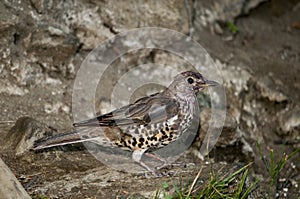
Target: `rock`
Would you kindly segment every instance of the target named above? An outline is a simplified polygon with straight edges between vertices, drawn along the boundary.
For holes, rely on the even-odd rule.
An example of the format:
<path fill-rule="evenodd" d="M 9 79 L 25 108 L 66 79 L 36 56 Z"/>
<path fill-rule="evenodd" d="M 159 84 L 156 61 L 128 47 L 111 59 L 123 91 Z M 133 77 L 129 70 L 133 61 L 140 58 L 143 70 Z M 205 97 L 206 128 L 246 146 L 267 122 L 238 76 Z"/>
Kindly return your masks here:
<path fill-rule="evenodd" d="M 222 132 L 217 141 L 216 146 L 220 146 L 225 147 L 231 145 L 237 141 L 241 136 L 238 130 L 236 129 L 238 128 L 236 119 L 231 115 L 232 114 L 227 113 L 223 128 L 218 126 L 214 127 L 214 126 L 209 128 L 222 128 Z M 202 142 L 204 138 L 205 137 L 209 127 L 209 123 L 211 115 L 211 109 L 207 108 L 206 108 L 201 111 L 200 116 L 200 131 L 198 139 Z M 221 112 L 217 110 L 219 113 Z"/>
<path fill-rule="evenodd" d="M 82 62 L 86 54 L 104 41 L 125 30 L 138 27 L 163 27 L 179 31 L 184 33 L 188 33 L 188 17 L 185 8 L 185 2 L 177 3 L 173 0 L 166 2 L 157 3 L 153 2 L 110 2 L 84 1 L 55 3 L 43 0 L 39 1 L 33 0 L 31 1 L 12 2 L 8 1 L 0 2 L 0 68 L 0 77 L 11 83 L 8 84 L 0 82 L 0 92 L 17 95 L 25 95 L 30 89 L 38 84 L 43 85 L 55 82 L 61 82 L 75 77 L 76 71 Z"/>
<path fill-rule="evenodd" d="M 292 138 L 300 140 L 300 107 L 298 106 L 294 107 L 291 107 L 281 113 L 278 119 L 279 121 L 279 127 L 277 133 L 281 136 L 285 136 L 289 135 L 293 137 Z"/>
<path fill-rule="evenodd" d="M 16 178 L 12 172 L 5 164 L 2 160 L 1 158 L 0 160 L 0 180 L 1 184 L 0 189 L 0 194 L 1 198 L 12 198 L 29 199 L 31 198 L 24 189 L 20 183 Z"/>
<path fill-rule="evenodd" d="M 12 84 L 8 81 L 7 81 L 0 79 L 0 93 L 6 93 L 10 95 L 15 95 L 22 96 L 27 93 L 28 93 L 28 90 L 17 86 L 18 85 Z"/>
<path fill-rule="evenodd" d="M 254 76 L 252 82 L 256 83 L 256 88 L 262 97 L 267 99 L 273 102 L 284 102 L 288 100 L 288 97 L 280 90 L 280 86 L 282 86 L 283 85 L 281 81 L 277 79 L 276 81 L 272 76 L 268 75 L 269 76 L 264 76 L 260 78 L 255 78 Z"/>
<path fill-rule="evenodd" d="M 230 21 L 234 21 L 235 18 L 241 15 L 243 15 L 249 13 L 250 10 L 254 8 L 258 5 L 266 0 L 226 0 L 222 1 L 214 1 L 214 4 L 213 9 L 217 16 L 217 20 L 223 21 L 225 22 Z"/>
<path fill-rule="evenodd" d="M 52 21 L 53 19 L 47 17 L 47 15 L 52 16 L 55 11 L 54 21 L 69 28 L 80 41 L 83 50 L 91 50 L 98 46 L 103 41 L 112 37 L 116 34 L 132 28 L 143 27 L 161 27 L 168 28 L 186 33 L 188 32 L 188 19 L 184 2 L 178 3 L 174 0 L 163 2 L 139 2 L 135 1 L 119 2 L 110 2 L 92 1 L 88 2 L 82 1 L 75 1 L 77 2 L 68 1 L 58 4 L 45 1 L 38 1 L 34 0 L 31 2 L 34 8 L 34 10 L 43 17 L 45 21 Z"/>
<path fill-rule="evenodd" d="M 219 63 L 219 67 L 221 67 L 222 75 L 223 80 L 224 78 L 224 83 L 226 87 L 226 88 L 231 89 L 235 91 L 233 94 L 236 96 L 240 96 L 239 95 L 242 91 L 243 90 L 248 90 L 247 83 L 251 77 L 252 76 L 250 72 L 248 70 L 241 68 L 243 67 L 228 65 Z"/>
<path fill-rule="evenodd" d="M 260 142 L 264 140 L 264 128 L 275 132 L 277 128 L 276 125 L 269 125 L 278 122 L 276 116 L 285 109 L 286 105 L 290 101 L 288 97 L 282 92 L 283 88 L 282 82 L 271 75 L 267 75 L 263 76 L 258 75 L 256 76 L 251 76 L 247 82 L 247 86 L 239 93 L 238 99 L 240 106 L 234 108 L 239 111 L 239 118 L 238 122 L 240 126 L 241 131 L 246 142 L 250 145 L 251 142 Z"/>
<path fill-rule="evenodd" d="M 233 116 L 231 114 L 227 113 L 225 122 L 223 127 L 222 132 L 216 144 L 216 146 L 219 146 L 224 147 L 232 145 L 238 141 L 241 137 L 240 131 L 238 131 L 238 127 L 237 122 Z"/>
<path fill-rule="evenodd" d="M 46 135 L 51 135 L 53 130 L 43 123 L 40 122 L 32 118 L 28 117 L 22 117 L 17 120 L 15 124 L 10 130 L 7 135 L 4 139 L 5 146 L 6 148 L 11 147 L 16 153 L 16 155 L 20 155 L 29 150 L 33 145 L 34 141 L 38 140 Z"/>
<path fill-rule="evenodd" d="M 199 1 L 197 2 L 195 7 L 197 16 L 196 19 L 201 21 L 196 21 L 195 24 L 201 24 L 205 26 L 221 21 L 222 22 L 232 22 L 234 21 L 236 17 L 249 13 L 250 10 L 254 8 L 258 5 L 267 0 L 226 0 L 222 1 L 214 0 L 212 1 Z"/>
<path fill-rule="evenodd" d="M 24 46 L 27 52 L 32 60 L 36 60 L 43 59 L 47 63 L 51 62 L 52 65 L 61 65 L 67 62 L 70 58 L 76 51 L 79 44 L 79 40 L 71 33 L 70 33 L 61 26 L 59 25 L 53 25 L 49 23 L 42 24 L 36 24 L 37 27 L 34 27 L 32 31 L 24 41 Z"/>
<path fill-rule="evenodd" d="M 221 70 L 222 77 L 224 81 L 223 85 L 226 89 L 226 95 L 227 101 L 228 111 L 230 111 L 231 116 L 233 116 L 238 123 L 240 119 L 241 115 L 241 111 L 240 107 L 242 106 L 241 93 L 248 90 L 248 81 L 251 79 L 252 75 L 249 70 L 250 69 L 245 69 L 239 66 L 232 65 L 228 65 L 217 60 L 216 62 Z"/>
<path fill-rule="evenodd" d="M 184 1 L 178 2 L 173 0 L 156 2 L 155 1 L 143 2 L 134 1 L 130 0 L 131 1 L 120 1 L 116 3 L 112 1 L 108 1 L 107 3 L 99 5 L 100 9 L 101 16 L 106 25 L 111 29 L 116 32 L 122 32 L 129 29 L 139 27 L 157 27 L 168 28 L 184 33 L 188 33 L 188 16 L 185 5 Z"/>

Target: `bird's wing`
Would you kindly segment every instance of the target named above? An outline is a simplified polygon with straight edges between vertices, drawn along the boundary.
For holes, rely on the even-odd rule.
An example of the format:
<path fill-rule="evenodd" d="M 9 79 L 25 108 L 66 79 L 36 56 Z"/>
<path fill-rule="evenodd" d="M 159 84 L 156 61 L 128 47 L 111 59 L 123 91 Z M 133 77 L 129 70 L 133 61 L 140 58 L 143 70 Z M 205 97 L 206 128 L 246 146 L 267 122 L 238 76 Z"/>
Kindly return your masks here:
<path fill-rule="evenodd" d="M 119 126 L 136 124 L 140 124 L 147 125 L 147 124 L 163 122 L 177 114 L 179 106 L 177 101 L 169 97 L 165 97 L 158 93 L 147 97 L 144 97 L 138 100 L 134 103 L 116 110 L 112 112 L 96 117 L 92 119 L 77 123 L 73 123 L 75 127 L 88 126 Z"/>

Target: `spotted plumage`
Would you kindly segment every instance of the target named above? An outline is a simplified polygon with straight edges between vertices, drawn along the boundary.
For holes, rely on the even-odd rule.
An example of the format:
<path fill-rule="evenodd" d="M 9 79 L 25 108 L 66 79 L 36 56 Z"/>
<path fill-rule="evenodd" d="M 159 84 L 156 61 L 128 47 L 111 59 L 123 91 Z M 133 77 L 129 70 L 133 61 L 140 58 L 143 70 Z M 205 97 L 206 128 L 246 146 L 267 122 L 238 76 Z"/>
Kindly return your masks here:
<path fill-rule="evenodd" d="M 103 146 L 107 146 L 118 147 L 127 150 L 133 151 L 133 159 L 149 170 L 152 170 L 140 160 L 142 156 L 149 149 L 161 148 L 178 139 L 182 134 L 186 132 L 192 121 L 194 116 L 196 105 L 196 94 L 200 91 L 209 86 L 214 86 L 218 83 L 206 79 L 200 73 L 189 71 L 178 74 L 168 88 L 161 92 L 145 97 L 139 99 L 134 103 L 111 112 L 79 123 L 74 123 L 74 127 L 78 128 L 77 131 L 45 138 L 36 142 L 33 148 L 35 150 L 75 143 L 80 142 L 91 141 Z"/>

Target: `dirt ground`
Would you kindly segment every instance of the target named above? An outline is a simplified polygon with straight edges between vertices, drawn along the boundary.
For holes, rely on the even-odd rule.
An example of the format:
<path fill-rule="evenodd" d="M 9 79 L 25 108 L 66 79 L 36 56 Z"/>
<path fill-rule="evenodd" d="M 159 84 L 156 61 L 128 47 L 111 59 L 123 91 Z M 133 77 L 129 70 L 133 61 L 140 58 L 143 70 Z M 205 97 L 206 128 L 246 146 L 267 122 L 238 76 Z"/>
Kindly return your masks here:
<path fill-rule="evenodd" d="M 259 153 L 257 142 L 261 143 L 262 153 L 268 160 L 270 149 L 274 149 L 275 158 L 280 158 L 300 148 L 300 77 L 300 9 L 299 2 L 291 0 L 283 2 L 275 0 L 261 3 L 247 14 L 236 16 L 234 23 L 238 30 L 236 34 L 232 33 L 224 22 L 217 22 L 222 29 L 222 34 L 209 26 L 203 27 L 195 22 L 195 29 L 192 37 L 201 44 L 215 60 L 219 60 L 225 67 L 223 68 L 227 100 L 228 116 L 236 119 L 237 127 L 225 129 L 222 142 L 215 147 L 204 161 L 197 156 L 198 143 L 194 143 L 192 147 L 177 161 L 187 163 L 178 167 L 173 167 L 166 169 L 175 173 L 172 177 L 148 178 L 141 174 L 133 174 L 111 169 L 94 158 L 83 146 L 79 145 L 57 148 L 36 152 L 30 151 L 17 155 L 9 136 L 16 121 L 21 117 L 27 116 L 34 119 L 24 120 L 25 124 L 18 127 L 18 133 L 29 133 L 33 131 L 40 136 L 47 131 L 55 134 L 72 130 L 73 118 L 71 108 L 74 77 L 81 62 L 90 50 L 80 44 L 70 50 L 67 43 L 56 48 L 66 50 L 67 57 L 71 55 L 75 66 L 73 70 L 66 67 L 62 69 L 41 66 L 32 73 L 37 74 L 45 74 L 51 83 L 46 84 L 34 82 L 46 80 L 35 76 L 33 80 L 26 80 L 27 84 L 14 87 L 16 81 L 20 81 L 22 70 L 18 75 L 18 68 L 14 71 L 17 76 L 6 74 L 10 65 L 0 68 L 1 76 L 5 78 L 1 80 L 0 100 L 1 107 L 0 118 L 0 126 L 1 148 L 0 156 L 13 172 L 29 194 L 34 198 L 45 196 L 49 198 L 150 198 L 154 196 L 157 189 L 161 188 L 163 182 L 178 184 L 182 181 L 187 183 L 193 180 L 199 169 L 203 166 L 202 174 L 199 181 L 204 184 L 209 178 L 209 174 L 212 169 L 221 173 L 229 173 L 243 165 L 253 162 L 249 176 L 251 182 L 258 178 L 262 179 L 251 198 L 264 198 L 268 192 L 270 183 L 270 177 Z M 300 198 L 300 154 L 298 153 L 286 162 L 287 164 L 280 173 L 271 197 L 277 194 L 277 198 Z M 25 55 L 20 53 L 23 49 L 17 49 L 11 57 L 17 59 Z M 19 42 L 18 38 L 25 39 L 22 34 L 14 34 L 15 42 Z M 237 138 L 233 141 L 225 132 L 232 132 Z M 112 31 L 115 24 L 106 24 Z M 151 56 L 146 59 L 156 59 Z M 36 50 L 32 44 L 32 51 Z M 36 56 L 45 56 L 43 53 Z M 207 165 L 206 161 L 213 163 Z M 242 87 L 237 86 L 241 82 Z M 16 92 L 25 93 L 20 95 Z M 1 64 L 5 63 L 4 58 Z"/>

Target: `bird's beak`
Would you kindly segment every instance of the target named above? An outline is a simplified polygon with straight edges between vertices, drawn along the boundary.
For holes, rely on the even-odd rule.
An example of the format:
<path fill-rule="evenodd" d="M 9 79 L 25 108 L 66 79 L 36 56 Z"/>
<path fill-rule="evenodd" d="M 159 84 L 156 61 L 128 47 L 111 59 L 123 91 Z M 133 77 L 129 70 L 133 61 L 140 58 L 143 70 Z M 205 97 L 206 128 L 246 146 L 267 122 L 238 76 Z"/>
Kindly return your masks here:
<path fill-rule="evenodd" d="M 209 87 L 221 85 L 217 82 L 212 80 L 206 80 L 204 84 L 201 84 L 201 87 Z"/>

